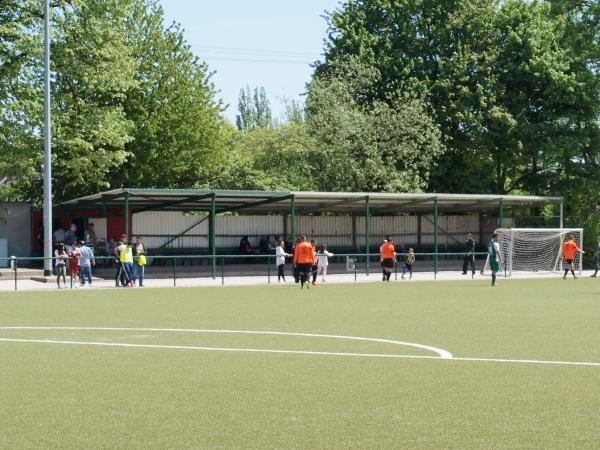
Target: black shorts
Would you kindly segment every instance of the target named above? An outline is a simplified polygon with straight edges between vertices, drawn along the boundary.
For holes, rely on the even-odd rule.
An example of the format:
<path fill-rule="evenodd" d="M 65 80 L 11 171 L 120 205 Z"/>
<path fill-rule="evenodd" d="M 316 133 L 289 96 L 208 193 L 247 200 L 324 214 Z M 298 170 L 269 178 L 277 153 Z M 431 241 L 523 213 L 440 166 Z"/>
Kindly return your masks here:
<path fill-rule="evenodd" d="M 299 274 L 303 274 L 301 273 L 307 274 L 311 272 L 312 270 L 312 264 L 297 264 L 297 269 Z"/>
<path fill-rule="evenodd" d="M 569 265 L 573 263 L 575 261 L 572 259 L 565 259 L 566 264 L 570 264 Z"/>
<path fill-rule="evenodd" d="M 382 267 L 385 268 L 393 268 L 394 266 L 394 259 L 383 259 L 381 263 Z"/>

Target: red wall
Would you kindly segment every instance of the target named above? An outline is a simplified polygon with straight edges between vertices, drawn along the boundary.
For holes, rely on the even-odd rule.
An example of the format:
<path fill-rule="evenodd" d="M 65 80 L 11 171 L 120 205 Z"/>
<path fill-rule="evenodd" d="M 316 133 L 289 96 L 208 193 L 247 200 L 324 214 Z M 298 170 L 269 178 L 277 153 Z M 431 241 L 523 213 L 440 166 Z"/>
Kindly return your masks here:
<path fill-rule="evenodd" d="M 114 237 L 118 240 L 124 232 L 124 210 L 117 211 L 107 211 L 107 238 Z M 92 217 L 97 218 L 104 217 L 101 210 L 87 210 L 85 211 L 71 211 L 67 212 L 61 211 L 53 211 L 54 218 L 59 218 L 61 227 L 66 231 L 70 225 L 71 217 L 78 218 Z M 32 212 L 32 252 L 39 253 L 43 251 L 42 246 L 42 240 L 43 236 L 40 237 L 43 227 L 43 213 L 40 209 Z M 131 238 L 132 230 L 132 215 L 130 212 L 129 217 L 129 233 Z M 114 217 L 118 215 L 122 217 Z"/>

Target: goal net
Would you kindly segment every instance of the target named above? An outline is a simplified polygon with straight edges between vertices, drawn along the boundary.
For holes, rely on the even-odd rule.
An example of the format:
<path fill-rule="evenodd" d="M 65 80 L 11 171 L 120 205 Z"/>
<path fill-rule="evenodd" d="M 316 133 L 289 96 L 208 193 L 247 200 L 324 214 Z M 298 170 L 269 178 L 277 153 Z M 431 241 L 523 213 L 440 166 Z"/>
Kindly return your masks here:
<path fill-rule="evenodd" d="M 583 238 L 583 229 L 578 228 L 568 229 L 542 229 L 514 228 L 510 229 L 502 228 L 495 231 L 499 234 L 500 250 L 503 262 L 501 270 L 506 272 L 507 276 L 511 276 L 515 272 L 536 272 L 549 273 L 564 270 L 564 262 L 562 256 L 562 245 L 567 236 L 572 236 L 581 249 Z M 582 267 L 582 257 L 578 251 L 574 264 L 581 275 Z M 489 255 L 484 268 L 484 273 L 490 273 Z"/>

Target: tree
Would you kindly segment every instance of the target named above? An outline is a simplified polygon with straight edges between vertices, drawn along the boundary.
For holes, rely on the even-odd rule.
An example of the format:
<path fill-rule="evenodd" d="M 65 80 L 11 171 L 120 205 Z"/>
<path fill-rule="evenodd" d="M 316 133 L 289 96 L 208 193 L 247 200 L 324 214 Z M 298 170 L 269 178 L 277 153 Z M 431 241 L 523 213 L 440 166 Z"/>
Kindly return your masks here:
<path fill-rule="evenodd" d="M 110 0 L 99 2 L 88 0 L 68 2 L 54 11 L 55 29 L 55 38 L 52 50 L 54 65 L 55 80 L 53 84 L 53 151 L 54 195 L 59 201 L 93 193 L 110 187 L 108 180 L 112 173 L 119 173 L 129 154 L 125 148 L 126 144 L 131 141 L 133 124 L 126 116 L 125 103 L 127 92 L 136 86 L 135 72 L 137 68 L 125 39 L 128 13 L 130 6 L 129 0 Z"/>
<path fill-rule="evenodd" d="M 321 190 L 348 191 L 420 191 L 426 187 L 433 161 L 444 152 L 440 132 L 427 113 L 425 103 L 414 95 L 397 91 L 389 92 L 384 100 L 370 99 L 370 93 L 381 81 L 381 74 L 376 68 L 360 63 L 356 57 L 338 59 L 310 83 L 307 104 L 307 123 L 309 131 L 317 143 L 317 147 L 311 152 L 310 161 L 314 168 L 316 187 Z"/>
<path fill-rule="evenodd" d="M 203 167 L 222 144 L 221 129 L 225 122 L 220 116 L 222 105 L 216 99 L 215 89 L 210 80 L 211 74 L 207 66 L 194 56 L 184 38 L 183 31 L 177 23 L 165 28 L 162 9 L 155 0 L 134 0 L 130 17 L 126 41 L 132 50 L 132 56 L 138 68 L 134 75 L 136 85 L 128 90 L 125 102 L 126 117 L 134 124 L 132 133 L 133 139 L 125 146 L 130 155 L 123 173 L 117 172 L 112 184 L 140 187 L 182 188 L 192 186 L 197 182 Z"/>
<path fill-rule="evenodd" d="M 276 190 L 315 190 L 317 186 L 315 172 L 310 164 L 312 152 L 316 145 L 314 141 L 308 134 L 305 125 L 294 123 L 288 123 L 272 128 L 256 128 L 246 132 L 242 132 L 232 127 L 228 129 L 227 143 L 222 150 L 206 168 L 206 175 L 199 187 L 209 187 L 225 189 Z"/>
<path fill-rule="evenodd" d="M 239 130 L 244 131 L 249 131 L 259 127 L 266 128 L 273 126 L 273 122 L 270 104 L 265 91 L 264 87 L 256 87 L 251 92 L 249 85 L 240 90 L 238 105 L 238 114 L 236 117 L 236 125 Z"/>
<path fill-rule="evenodd" d="M 124 39 L 125 15 L 128 8 L 128 0 L 109 0 L 101 3 L 88 0 L 74 0 L 54 3 L 52 10 L 53 39 L 52 44 L 52 114 L 54 195 L 57 201 L 90 193 L 108 186 L 106 180 L 109 173 L 121 165 L 127 156 L 124 145 L 131 138 L 128 134 L 131 124 L 124 115 L 123 106 L 126 91 L 134 85 L 133 76 L 135 67 Z M 18 197 L 40 201 L 42 188 L 43 134 L 43 85 L 41 32 L 42 16 L 35 12 L 39 6 L 37 2 L 23 1 L 0 17 L 4 32 L 8 28 L 15 44 L 2 47 L 4 61 L 18 61 L 7 73 L 6 81 L 8 88 L 3 90 L 1 115 L 2 127 L 0 171 L 11 178 L 10 187 Z M 21 21 L 11 25 L 7 22 L 16 19 Z"/>
<path fill-rule="evenodd" d="M 562 46 L 567 29 L 563 15 L 553 16 L 549 4 L 544 2 L 481 0 L 387 0 L 377 1 L 350 0 L 329 16 L 330 25 L 325 62 L 318 69 L 317 74 L 324 72 L 343 55 L 354 55 L 361 61 L 376 68 L 382 75 L 380 81 L 364 94 L 367 101 L 385 101 L 390 92 L 399 89 L 422 92 L 450 150 L 439 158 L 429 184 L 430 189 L 440 191 L 505 193 L 519 191 L 542 193 L 549 191 L 548 171 L 557 172 L 566 163 L 564 142 L 582 134 L 573 127 L 575 116 L 585 121 L 588 132 L 592 132 L 598 116 L 593 105 L 597 104 L 598 94 L 594 93 L 592 67 L 584 68 L 577 63 L 578 48 Z M 574 149 L 569 151 L 572 157 L 581 152 Z"/>

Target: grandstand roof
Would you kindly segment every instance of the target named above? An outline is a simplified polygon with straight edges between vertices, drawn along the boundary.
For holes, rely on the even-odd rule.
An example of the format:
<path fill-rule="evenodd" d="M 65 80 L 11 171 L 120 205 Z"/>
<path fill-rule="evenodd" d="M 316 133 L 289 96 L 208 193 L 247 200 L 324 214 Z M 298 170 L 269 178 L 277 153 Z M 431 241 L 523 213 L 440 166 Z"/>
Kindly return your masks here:
<path fill-rule="evenodd" d="M 260 213 L 289 213 L 293 201 L 296 212 L 333 212 L 364 213 L 367 200 L 372 214 L 379 214 L 432 212 L 437 201 L 438 212 L 476 212 L 497 211 L 500 206 L 504 208 L 523 208 L 563 203 L 563 197 L 499 195 L 451 194 L 433 193 L 377 193 L 355 192 L 248 191 L 234 190 L 172 189 L 142 189 L 120 188 L 60 203 L 54 207 L 61 209 L 92 210 L 101 209 L 122 209 L 126 207 L 131 212 L 136 213 L 153 210 L 172 211 L 194 211 L 211 210 L 213 197 L 217 213 L 232 211 Z"/>

